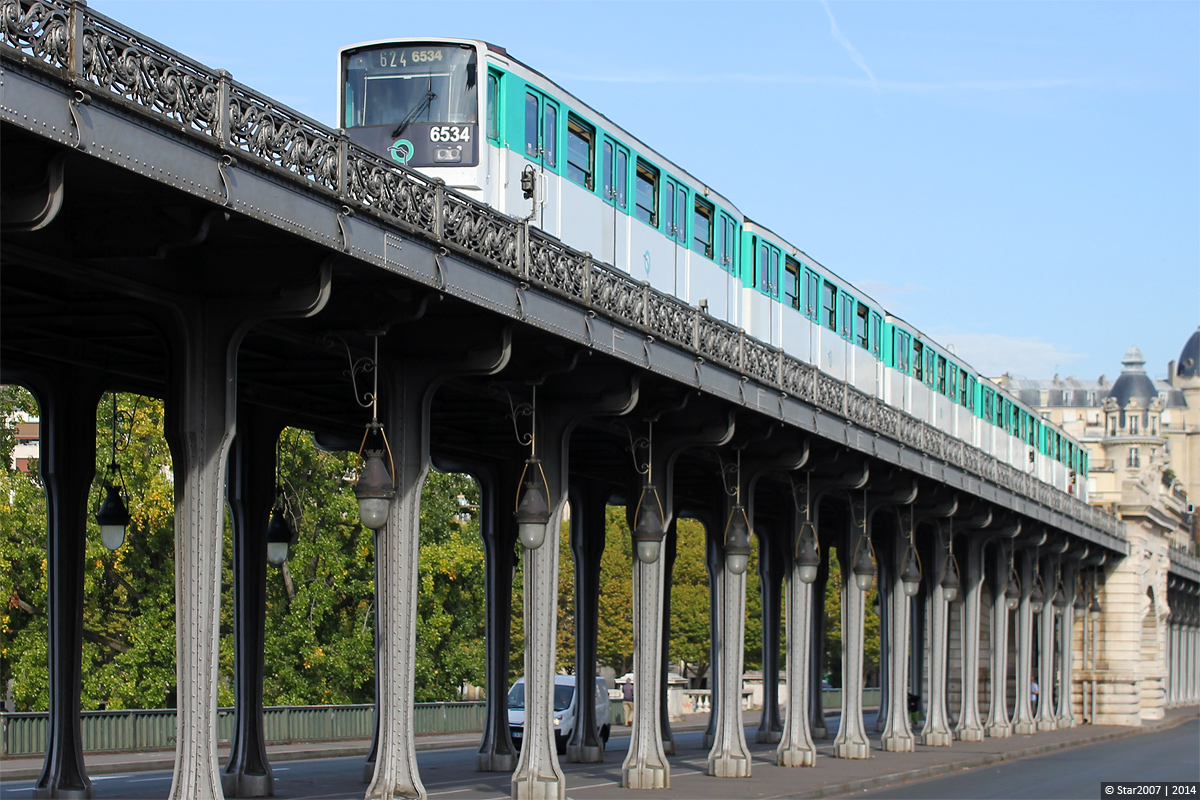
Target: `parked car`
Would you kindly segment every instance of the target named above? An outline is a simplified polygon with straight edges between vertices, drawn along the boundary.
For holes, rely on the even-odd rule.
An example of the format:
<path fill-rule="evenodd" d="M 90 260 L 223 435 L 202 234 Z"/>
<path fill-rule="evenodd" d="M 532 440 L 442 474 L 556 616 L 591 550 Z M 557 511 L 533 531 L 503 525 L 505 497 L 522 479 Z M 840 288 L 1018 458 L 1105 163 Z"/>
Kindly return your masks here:
<path fill-rule="evenodd" d="M 554 714 L 553 721 L 556 747 L 559 754 L 564 754 L 579 705 L 576 687 L 576 677 L 572 675 L 556 675 L 554 691 Z M 520 749 L 523 740 L 525 709 L 525 682 L 523 676 L 513 684 L 508 695 L 508 718 L 511 736 L 516 749 Z M 610 702 L 607 684 L 604 678 L 596 677 L 593 696 L 597 733 L 606 745 L 610 735 Z"/>

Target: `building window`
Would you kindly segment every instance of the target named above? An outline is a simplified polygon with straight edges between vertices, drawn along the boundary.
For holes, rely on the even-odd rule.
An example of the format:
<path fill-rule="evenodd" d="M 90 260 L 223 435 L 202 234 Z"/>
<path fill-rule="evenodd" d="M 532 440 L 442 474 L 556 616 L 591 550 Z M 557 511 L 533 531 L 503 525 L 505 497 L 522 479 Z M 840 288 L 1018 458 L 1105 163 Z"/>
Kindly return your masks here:
<path fill-rule="evenodd" d="M 1140 467 L 1140 456 L 1138 447 L 1131 447 L 1129 451 L 1127 466 L 1132 467 Z"/>

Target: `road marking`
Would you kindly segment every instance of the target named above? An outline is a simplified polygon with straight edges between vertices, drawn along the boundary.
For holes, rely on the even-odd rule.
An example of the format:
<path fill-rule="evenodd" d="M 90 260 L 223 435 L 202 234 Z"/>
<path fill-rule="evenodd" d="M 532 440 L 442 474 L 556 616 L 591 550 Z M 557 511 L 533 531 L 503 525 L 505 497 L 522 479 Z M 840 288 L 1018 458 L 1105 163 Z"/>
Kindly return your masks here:
<path fill-rule="evenodd" d="M 133 779 L 127 782 L 134 783 L 144 782 L 165 781 L 170 779 L 170 776 L 160 776 L 158 777 L 137 779 Z"/>

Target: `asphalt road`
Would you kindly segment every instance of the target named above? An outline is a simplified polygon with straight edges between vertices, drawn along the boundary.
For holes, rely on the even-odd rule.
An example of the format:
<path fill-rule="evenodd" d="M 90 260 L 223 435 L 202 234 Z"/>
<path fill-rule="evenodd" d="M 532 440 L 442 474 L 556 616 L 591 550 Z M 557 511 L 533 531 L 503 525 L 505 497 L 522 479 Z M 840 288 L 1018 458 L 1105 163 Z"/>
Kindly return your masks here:
<path fill-rule="evenodd" d="M 1100 781 L 1166 780 L 1200 780 L 1200 722 L 1194 720 L 1162 732 L 1131 736 L 1033 758 L 974 769 L 939 778 L 856 794 L 852 797 L 927 798 L 1101 798 Z M 889 755 L 899 764 L 909 764 L 921 756 L 877 753 L 869 761 L 847 762 L 819 754 L 816 769 L 790 770 L 775 766 L 774 745 L 750 745 L 753 758 L 753 777 L 750 781 L 712 779 L 706 775 L 706 752 L 700 731 L 677 734 L 678 755 L 671 757 L 671 789 L 648 793 L 620 789 L 620 766 L 629 745 L 628 735 L 613 735 L 604 764 L 563 764 L 570 797 L 576 800 L 652 797 L 662 800 L 783 798 L 862 773 L 886 771 Z M 430 798 L 446 800 L 509 800 L 509 774 L 501 773 L 474 772 L 475 747 L 418 752 L 420 774 Z M 284 762 L 274 767 L 276 798 L 300 800 L 359 800 L 365 794 L 361 756 Z M 170 787 L 169 771 L 105 775 L 93 777 L 95 797 L 134 800 L 166 797 Z M 31 798 L 32 781 L 0 786 L 0 800 Z M 833 734 L 839 720 L 832 716 L 828 721 Z M 747 728 L 747 740 L 753 743 L 754 728 Z M 1185 800 L 1200 800 L 1195 794 Z"/>
<path fill-rule="evenodd" d="M 963 772 L 895 787 L 854 794 L 853 798 L 945 798 L 981 800 L 1068 799 L 1073 798 L 1104 799 L 1101 784 L 1105 782 L 1158 781 L 1200 782 L 1200 721 L 1194 720 L 1173 729 L 1115 740 Z M 1200 787 L 1196 793 L 1176 796 L 1174 800 L 1200 798 Z"/>

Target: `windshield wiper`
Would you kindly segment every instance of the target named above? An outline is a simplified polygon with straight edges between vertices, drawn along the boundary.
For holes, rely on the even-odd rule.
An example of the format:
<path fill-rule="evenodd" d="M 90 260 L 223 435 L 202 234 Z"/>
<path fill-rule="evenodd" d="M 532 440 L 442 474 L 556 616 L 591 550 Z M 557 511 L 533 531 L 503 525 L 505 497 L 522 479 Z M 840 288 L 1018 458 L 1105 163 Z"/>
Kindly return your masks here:
<path fill-rule="evenodd" d="M 429 79 L 429 83 L 425 97 L 417 104 L 392 132 L 391 138 L 398 138 L 408 126 L 413 122 L 423 113 L 429 109 L 434 99 L 436 99 L 436 94 L 432 89 L 432 77 L 430 74 Z"/>

